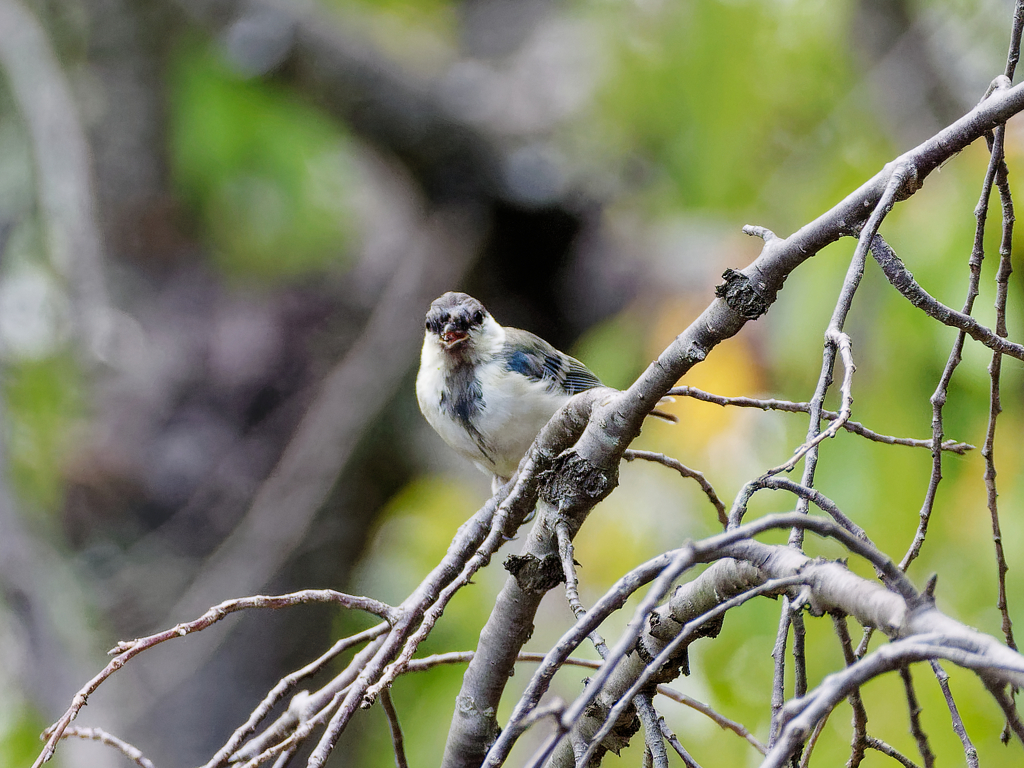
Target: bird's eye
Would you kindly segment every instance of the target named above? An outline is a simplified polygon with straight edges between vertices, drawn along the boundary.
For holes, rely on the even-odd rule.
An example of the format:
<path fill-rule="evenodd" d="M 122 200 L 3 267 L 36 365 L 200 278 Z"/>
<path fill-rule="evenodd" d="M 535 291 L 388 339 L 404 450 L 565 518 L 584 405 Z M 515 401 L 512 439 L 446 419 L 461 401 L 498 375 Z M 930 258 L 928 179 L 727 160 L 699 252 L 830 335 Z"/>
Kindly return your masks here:
<path fill-rule="evenodd" d="M 425 329 L 427 330 L 431 330 L 431 323 L 428 319 L 425 323 Z"/>
<path fill-rule="evenodd" d="M 474 324 L 481 324 L 483 321 L 483 313 L 478 310 L 473 316 L 473 320 Z"/>

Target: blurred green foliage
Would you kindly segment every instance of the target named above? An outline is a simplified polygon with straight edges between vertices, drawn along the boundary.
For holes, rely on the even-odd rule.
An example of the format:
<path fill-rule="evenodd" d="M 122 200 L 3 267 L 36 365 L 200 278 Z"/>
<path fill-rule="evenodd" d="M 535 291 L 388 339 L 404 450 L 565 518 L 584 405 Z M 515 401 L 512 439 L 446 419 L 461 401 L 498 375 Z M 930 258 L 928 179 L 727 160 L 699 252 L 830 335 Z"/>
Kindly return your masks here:
<path fill-rule="evenodd" d="M 14 359 L 4 366 L 3 390 L 6 406 L 6 445 L 9 453 L 8 468 L 13 487 L 28 510 L 52 512 L 58 509 L 63 500 L 65 460 L 74 438 L 73 425 L 85 412 L 83 382 L 77 362 L 69 352 L 36 359 Z"/>
<path fill-rule="evenodd" d="M 3 759 L 3 764 L 9 766 L 30 766 L 39 753 L 41 744 L 38 736 L 48 724 L 44 722 L 34 713 L 23 707 L 18 707 L 13 710 L 0 710 L 0 755 Z M 60 768 L 61 762 L 60 755 L 56 755 L 51 764 L 56 768 Z"/>
<path fill-rule="evenodd" d="M 244 77 L 230 68 L 214 42 L 195 39 L 180 43 L 171 61 L 170 150 L 172 172 L 179 192 L 201 222 L 221 269 L 238 278 L 270 280 L 339 269 L 346 261 L 346 247 L 352 234 L 352 190 L 356 181 L 349 142 L 342 128 L 317 110 L 271 82 Z"/>

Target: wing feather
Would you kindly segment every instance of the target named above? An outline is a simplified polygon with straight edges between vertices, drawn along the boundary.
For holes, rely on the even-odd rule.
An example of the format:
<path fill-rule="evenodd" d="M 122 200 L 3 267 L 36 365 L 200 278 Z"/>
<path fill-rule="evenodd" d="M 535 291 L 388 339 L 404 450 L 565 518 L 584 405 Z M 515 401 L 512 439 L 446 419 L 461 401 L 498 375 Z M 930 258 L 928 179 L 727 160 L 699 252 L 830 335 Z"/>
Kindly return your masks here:
<path fill-rule="evenodd" d="M 573 395 L 597 386 L 601 386 L 601 382 L 596 375 L 578 360 L 559 351 L 542 339 L 531 333 L 518 329 L 507 328 L 506 331 L 507 339 L 501 354 L 509 371 L 514 371 L 535 381 L 543 382 L 553 391 L 562 392 L 568 395 Z"/>

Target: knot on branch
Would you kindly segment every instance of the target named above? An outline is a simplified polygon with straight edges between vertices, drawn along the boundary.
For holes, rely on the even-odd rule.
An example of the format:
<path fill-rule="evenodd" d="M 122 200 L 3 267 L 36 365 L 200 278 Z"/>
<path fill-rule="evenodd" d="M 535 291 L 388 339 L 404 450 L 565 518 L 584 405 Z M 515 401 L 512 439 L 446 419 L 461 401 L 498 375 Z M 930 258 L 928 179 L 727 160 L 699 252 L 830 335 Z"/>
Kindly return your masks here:
<path fill-rule="evenodd" d="M 724 283 L 715 288 L 715 295 L 724 300 L 729 307 L 743 318 L 747 320 L 754 320 L 766 313 L 774 298 L 767 296 L 762 292 L 764 287 L 756 285 L 751 279 L 741 272 L 729 268 L 723 274 Z"/>
<path fill-rule="evenodd" d="M 898 184 L 894 201 L 897 202 L 908 199 L 914 194 L 922 188 L 923 182 L 918 173 L 917 167 L 910 163 L 904 163 L 897 167 L 894 173 L 895 178 L 894 183 Z"/>
<path fill-rule="evenodd" d="M 623 713 L 609 733 L 602 741 L 600 746 L 595 753 L 590 765 L 599 765 L 602 757 L 608 750 L 619 756 L 621 749 L 629 745 L 631 739 L 639 730 L 641 725 L 634 708 L 631 704 Z M 599 722 L 604 722 L 610 713 L 610 708 L 602 703 L 595 700 L 584 711 L 584 716 L 595 719 Z"/>
<path fill-rule="evenodd" d="M 503 563 L 504 568 L 516 581 L 522 591 L 543 594 L 564 581 L 564 574 L 559 557 L 554 554 L 550 554 L 541 559 L 533 555 L 516 555 L 510 554 Z"/>
<path fill-rule="evenodd" d="M 655 687 L 661 683 L 669 683 L 680 675 L 689 676 L 690 672 L 688 654 L 689 643 L 685 643 L 674 656 L 661 665 L 652 675 L 650 679 L 650 684 Z M 633 650 L 646 666 L 651 666 L 666 643 L 659 644 L 653 649 L 648 649 L 648 641 L 643 637 L 639 637 Z M 666 621 L 675 626 L 675 635 L 681 630 L 682 626 L 670 618 Z M 651 624 L 655 623 L 653 614 Z"/>
<path fill-rule="evenodd" d="M 562 512 L 582 507 L 588 509 L 606 497 L 617 485 L 618 475 L 617 464 L 610 467 L 600 467 L 585 459 L 573 451 L 567 451 L 560 455 L 553 463 L 552 467 L 542 477 L 540 495 L 541 499 Z"/>

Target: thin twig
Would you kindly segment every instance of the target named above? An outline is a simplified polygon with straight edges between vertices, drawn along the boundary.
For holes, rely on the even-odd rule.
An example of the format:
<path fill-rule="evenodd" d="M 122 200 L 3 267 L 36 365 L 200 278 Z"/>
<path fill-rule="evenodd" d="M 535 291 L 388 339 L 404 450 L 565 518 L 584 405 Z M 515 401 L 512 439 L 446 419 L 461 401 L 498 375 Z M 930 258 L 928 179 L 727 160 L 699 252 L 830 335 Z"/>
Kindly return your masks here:
<path fill-rule="evenodd" d="M 578 587 L 578 577 L 575 569 L 574 548 L 568 530 L 568 526 L 565 521 L 561 521 L 555 525 L 556 534 L 565 583 L 566 599 L 573 613 L 577 620 L 586 613 L 579 596 Z"/>
<path fill-rule="evenodd" d="M 931 659 L 930 663 L 941 689 L 951 715 L 953 730 L 961 740 L 965 754 L 966 761 L 969 768 L 978 768 L 979 763 L 977 751 L 967 733 L 960 715 L 949 685 L 949 677 L 940 664 L 936 659 Z"/>
<path fill-rule="evenodd" d="M 292 758 L 297 751 L 297 748 L 292 748 L 284 751 L 278 756 L 272 768 L 287 768 Z"/>
<path fill-rule="evenodd" d="M 1003 228 L 1000 246 L 1000 264 L 996 279 L 997 285 L 997 332 L 1006 335 L 1006 302 L 1009 277 L 1012 270 L 1012 232 L 1015 219 L 1004 154 L 1005 126 L 999 126 L 992 134 L 989 169 L 998 166 L 995 178 L 999 189 L 1003 216 Z M 997 605 L 1002 615 L 1002 629 L 1009 647 L 1016 648 L 1006 600 L 1005 577 L 1008 568 L 1003 551 L 998 514 L 993 451 L 990 450 L 986 457 L 985 481 L 992 524 L 999 583 Z M 1004 75 L 1007 85 L 1011 82 L 1019 59 L 1022 33 L 1024 29 L 1024 0 L 1016 0 L 1009 47 Z M 994 352 L 990 370 L 991 376 L 990 416 L 985 445 L 994 449 L 995 420 L 1000 409 L 999 396 L 999 377 L 1002 358 Z M 1007 724 L 1004 730 L 1004 743 L 1010 738 L 1007 732 L 1020 722 L 1012 693 L 1007 697 L 1009 706 L 1004 706 L 1007 716 Z"/>
<path fill-rule="evenodd" d="M 273 708 L 299 681 L 316 673 L 337 656 L 351 648 L 373 640 L 380 636 L 387 628 L 387 624 L 380 624 L 364 632 L 341 639 L 334 644 L 328 651 L 312 662 L 281 679 L 253 711 L 245 723 L 234 732 L 228 741 L 208 762 L 203 768 L 217 768 L 225 764 L 242 744 L 245 738 L 252 734 Z"/>
<path fill-rule="evenodd" d="M 579 597 L 578 588 L 578 579 L 575 568 L 574 550 L 566 521 L 560 521 L 555 527 L 559 553 L 566 585 L 566 598 L 575 617 L 578 621 L 586 612 Z M 602 658 L 607 657 L 608 651 L 604 638 L 595 630 L 589 636 L 591 641 Z"/>
<path fill-rule="evenodd" d="M 847 316 L 863 275 L 869 243 L 876 233 L 883 219 L 895 204 L 897 195 L 913 172 L 906 163 L 896 163 L 890 172 L 884 188 L 861 231 L 836 304 L 825 332 L 821 371 L 810 404 L 810 416 L 807 434 L 804 468 L 800 485 L 813 488 L 818 457 L 821 415 L 826 395 L 831 384 L 835 361 Z M 844 358 L 844 387 L 840 422 L 844 414 L 849 419 L 852 402 L 850 383 L 853 371 L 853 362 Z M 804 532 L 799 528 L 793 528 L 789 538 L 790 545 L 798 548 L 802 546 Z M 807 499 L 799 499 L 796 510 L 807 514 L 809 507 Z"/>
<path fill-rule="evenodd" d="M 868 716 L 861 697 L 859 688 L 853 688 L 847 697 L 853 711 L 851 745 L 851 754 L 847 764 L 847 768 L 856 768 L 863 760 L 865 750 L 867 746 L 867 728 Z M 854 664 L 857 660 L 853 649 L 846 616 L 840 615 L 832 615 L 833 623 L 836 634 L 839 639 L 845 663 L 848 667 Z"/>
<path fill-rule="evenodd" d="M 694 479 L 698 484 L 718 513 L 718 520 L 723 526 L 727 525 L 728 520 L 724 504 L 719 497 L 713 487 L 707 480 L 704 474 L 697 470 L 690 469 L 677 460 L 660 453 L 648 451 L 629 449 L 623 453 L 623 460 L 630 461 L 640 459 L 658 463 L 675 470 L 683 477 Z"/>
<path fill-rule="evenodd" d="M 792 613 L 793 637 L 794 679 L 794 696 L 800 697 L 806 694 L 807 690 L 806 645 L 806 632 L 803 617 L 799 605 L 794 604 L 795 609 Z"/>
<path fill-rule="evenodd" d="M 1006 591 L 1006 575 L 1008 568 L 1004 552 L 999 517 L 995 457 L 995 441 L 997 418 L 1002 411 L 1000 388 L 1002 357 L 998 352 L 994 352 L 990 364 L 990 398 L 989 417 L 984 444 L 981 452 L 985 462 L 984 478 L 986 487 L 987 504 L 990 514 L 997 569 L 998 590 L 997 605 L 1002 617 L 1002 629 L 1008 646 L 1016 650 L 1011 619 L 1008 611 Z M 1003 338 L 1008 334 L 1006 312 L 1010 276 L 1012 271 L 1012 239 L 1015 216 L 1012 199 L 1007 179 L 1008 170 L 1004 161 L 1003 142 L 1006 127 L 1000 126 L 994 133 L 991 150 L 992 158 L 998 165 L 995 182 L 1000 194 L 1003 222 L 999 265 L 996 276 L 997 293 L 995 302 L 996 316 L 995 332 Z"/>
<path fill-rule="evenodd" d="M 977 670 L 986 668 L 985 655 L 958 647 L 944 634 L 939 632 L 927 632 L 897 639 L 841 671 L 827 676 L 815 690 L 803 698 L 791 700 L 785 708 L 783 732 L 761 765 L 765 768 L 782 768 L 803 742 L 815 723 L 853 690 L 884 673 L 913 662 L 940 659 L 948 659 L 961 666 Z M 973 768 L 977 765 L 976 754 L 968 753 L 968 764 Z"/>
<path fill-rule="evenodd" d="M 316 728 L 324 724 L 330 718 L 342 701 L 349 688 L 343 688 L 335 693 L 324 706 L 314 713 L 301 719 L 291 734 L 282 740 L 272 744 L 247 760 L 238 768 L 257 768 L 271 759 L 277 758 L 279 762 L 293 754 L 298 748 L 312 733 Z"/>
<path fill-rule="evenodd" d="M 1024 744 L 1024 722 L 1022 722 L 1014 700 L 1003 685 L 986 682 L 986 687 L 1003 710 L 1006 717 L 1006 728 L 1014 733 Z M 1004 744 L 1008 742 L 1009 738 L 1007 733 L 1007 737 L 1003 739 Z"/>
<path fill-rule="evenodd" d="M 301 691 L 292 698 L 286 711 L 258 735 L 232 752 L 222 749 L 208 765 L 219 768 L 229 761 L 236 763 L 251 760 L 262 754 L 285 754 L 301 745 L 301 741 L 308 737 L 321 720 L 316 719 L 329 717 L 362 669 L 377 653 L 386 640 L 386 635 L 382 631 L 354 655 L 342 672 L 338 674 L 326 685 L 316 692 Z M 265 704 L 265 700 L 250 719 L 250 723 Z"/>
<path fill-rule="evenodd" d="M 851 520 L 833 501 L 815 489 L 806 487 L 786 478 L 782 478 L 765 475 L 746 484 L 738 496 L 730 513 L 730 525 L 735 526 L 741 522 L 750 498 L 757 490 L 782 490 L 791 492 L 801 500 L 812 502 L 852 534 L 863 541 L 870 543 L 870 539 L 862 528 Z"/>
<path fill-rule="evenodd" d="M 811 756 L 816 745 L 826 725 L 831 714 L 830 710 L 817 722 L 804 748 L 800 761 L 799 768 L 808 768 Z"/>
<path fill-rule="evenodd" d="M 774 475 L 791 470 L 805 456 L 825 440 L 834 437 L 849 420 L 852 412 L 852 376 L 856 369 L 853 359 L 851 342 L 849 336 L 837 328 L 830 325 L 826 332 L 826 349 L 833 348 L 832 357 L 838 352 L 843 363 L 844 375 L 840 388 L 842 405 L 838 417 L 822 432 L 816 426 L 814 435 L 809 437 L 794 453 L 788 461 L 767 471 L 766 475 Z M 852 301 L 852 289 L 849 297 Z M 804 483 L 809 487 L 813 483 Z M 861 274 L 863 270 L 863 264 L 861 264 Z M 828 375 L 831 376 L 831 367 Z"/>
<path fill-rule="evenodd" d="M 666 685 L 662 684 L 658 686 L 657 690 L 659 694 L 691 708 L 705 715 L 723 729 L 732 731 L 747 741 L 759 752 L 763 755 L 767 753 L 767 747 L 750 732 L 745 726 L 722 715 L 709 706 Z"/>
<path fill-rule="evenodd" d="M 938 487 L 942 477 L 942 454 L 934 448 L 943 438 L 943 410 L 948 398 L 948 388 L 953 375 L 962 360 L 962 352 L 966 338 L 966 331 L 959 330 L 935 390 L 930 399 L 932 407 L 932 469 L 926 494 L 919 513 L 919 520 L 914 538 L 899 567 L 905 571 L 918 555 L 926 537 Z M 971 314 L 975 300 L 979 294 L 982 264 L 984 259 L 984 237 L 992 188 L 998 168 L 995 156 L 991 154 L 978 201 L 974 210 L 976 222 L 972 250 L 968 263 L 969 270 L 968 287 L 962 311 L 965 316 Z M 880 236 L 876 239 L 880 247 L 885 243 Z"/>
<path fill-rule="evenodd" d="M 658 722 L 663 736 L 677 753 L 688 768 L 701 768 L 697 762 L 683 746 L 674 732 L 670 729 L 665 721 L 664 717 L 659 717 Z"/>
<path fill-rule="evenodd" d="M 84 686 L 73 698 L 71 705 L 62 716 L 49 730 L 50 735 L 46 744 L 33 766 L 37 768 L 51 758 L 56 744 L 60 739 L 63 732 L 86 704 L 89 696 L 107 679 L 138 654 L 168 640 L 201 631 L 220 621 L 232 613 L 253 608 L 267 608 L 274 609 L 312 602 L 336 603 L 346 607 L 359 609 L 392 619 L 395 614 L 395 609 L 377 601 L 366 598 L 348 595 L 332 590 L 305 590 L 278 596 L 255 596 L 227 601 L 212 607 L 196 620 L 184 623 L 150 636 L 129 641 L 121 641 L 109 652 L 116 655 L 105 668 Z"/>
<path fill-rule="evenodd" d="M 405 754 L 404 739 L 399 719 L 391 698 L 389 689 L 383 689 L 379 697 L 383 709 L 386 714 L 392 739 L 392 745 L 395 757 L 396 768 L 408 768 L 408 762 Z"/>
<path fill-rule="evenodd" d="M 931 749 L 928 738 L 922 727 L 920 719 L 921 708 L 918 702 L 911 673 L 910 666 L 900 668 L 900 673 L 904 686 L 909 712 L 911 733 L 914 737 L 923 761 L 925 768 L 931 768 L 934 764 L 934 754 Z"/>
<path fill-rule="evenodd" d="M 662 684 L 657 687 L 657 693 L 703 714 L 724 730 L 729 730 L 744 739 L 763 755 L 767 752 L 767 747 L 759 740 L 743 725 L 723 715 L 704 703 L 667 685 Z M 406 668 L 406 672 L 414 672 L 425 671 L 441 665 L 467 663 L 473 658 L 474 651 L 444 653 L 413 659 Z M 566 666 L 575 666 L 595 670 L 600 668 L 602 662 L 597 660 L 584 659 L 569 656 L 561 663 Z M 542 663 L 545 659 L 545 653 L 519 652 L 517 662 Z"/>
<path fill-rule="evenodd" d="M 564 712 L 566 705 L 565 701 L 558 697 L 555 697 L 547 704 L 538 707 L 532 711 L 526 720 L 527 727 L 531 726 L 535 723 L 547 717 L 551 717 L 558 720 Z"/>
<path fill-rule="evenodd" d="M 717 405 L 751 408 L 767 411 L 777 411 L 791 413 L 810 413 L 811 403 L 789 401 L 769 398 L 727 397 L 713 394 L 693 387 L 684 386 L 671 389 L 668 395 L 688 397 Z M 934 444 L 933 440 L 904 438 L 886 435 L 876 432 L 855 421 L 845 421 L 841 427 L 845 430 L 873 441 L 885 444 L 931 449 Z M 951 440 L 940 442 L 941 450 L 962 455 L 975 448 L 972 444 Z M 840 414 L 834 411 L 822 410 L 820 414 L 823 420 L 834 421 L 840 419 Z"/>
<path fill-rule="evenodd" d="M 914 762 L 887 743 L 870 735 L 865 735 L 865 746 L 887 755 L 906 768 L 920 768 Z"/>
<path fill-rule="evenodd" d="M 137 748 L 129 743 L 99 728 L 89 728 L 72 726 L 65 729 L 61 735 L 62 739 L 73 738 L 96 741 L 112 747 L 123 754 L 127 758 L 142 768 L 155 768 L 154 764 Z"/>
<path fill-rule="evenodd" d="M 679 632 L 658 654 L 647 666 L 609 712 L 603 724 L 591 740 L 579 764 L 586 765 L 634 697 L 647 685 L 651 678 L 666 666 L 675 656 L 697 629 L 735 607 L 757 596 L 778 591 L 802 582 L 802 577 L 796 577 L 770 580 L 720 604 L 697 619 L 683 626 Z M 596 678 L 588 686 L 588 691 L 593 690 L 592 698 L 600 689 L 600 684 Z M 573 711 L 583 699 L 579 697 L 569 711 Z M 562 719 L 565 726 L 566 718 Z"/>
<path fill-rule="evenodd" d="M 771 717 L 770 722 L 768 748 L 772 747 L 780 731 L 780 720 L 783 707 L 785 703 L 785 684 L 786 650 L 792 615 L 788 596 L 783 596 L 780 611 L 780 618 L 775 641 L 771 655 L 773 662 L 773 679 L 770 706 Z"/>
<path fill-rule="evenodd" d="M 1012 28 L 1006 66 L 1004 72 L 1005 77 L 1009 80 L 1012 81 L 1020 55 L 1022 32 L 1024 29 L 1024 0 L 1018 0 L 1015 5 Z"/>
<path fill-rule="evenodd" d="M 945 325 L 961 330 L 993 351 L 1024 361 L 1024 345 L 1010 341 L 980 323 L 971 316 L 953 309 L 939 302 L 917 283 L 913 276 L 894 252 L 877 237 L 871 248 L 875 257 L 888 281 L 916 307 L 934 319 Z"/>

